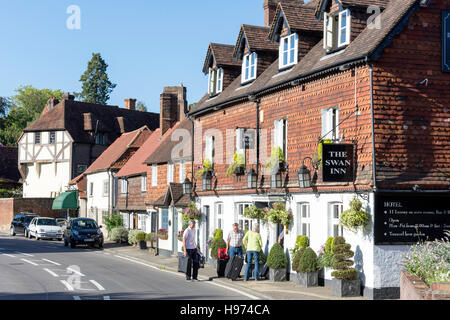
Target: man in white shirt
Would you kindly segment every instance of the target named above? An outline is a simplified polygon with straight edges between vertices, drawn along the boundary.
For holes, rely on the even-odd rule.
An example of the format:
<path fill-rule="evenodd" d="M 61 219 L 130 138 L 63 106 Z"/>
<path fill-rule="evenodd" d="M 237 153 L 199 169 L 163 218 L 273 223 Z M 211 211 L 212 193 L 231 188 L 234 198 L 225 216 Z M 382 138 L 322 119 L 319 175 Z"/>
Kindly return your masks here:
<path fill-rule="evenodd" d="M 197 276 L 198 276 L 199 262 L 199 257 L 197 249 L 196 237 L 195 220 L 190 220 L 189 225 L 186 229 L 183 234 L 183 238 L 184 256 L 187 257 L 189 256 L 188 268 L 186 274 L 186 280 L 191 280 L 191 269 L 193 266 L 192 281 L 198 281 Z"/>

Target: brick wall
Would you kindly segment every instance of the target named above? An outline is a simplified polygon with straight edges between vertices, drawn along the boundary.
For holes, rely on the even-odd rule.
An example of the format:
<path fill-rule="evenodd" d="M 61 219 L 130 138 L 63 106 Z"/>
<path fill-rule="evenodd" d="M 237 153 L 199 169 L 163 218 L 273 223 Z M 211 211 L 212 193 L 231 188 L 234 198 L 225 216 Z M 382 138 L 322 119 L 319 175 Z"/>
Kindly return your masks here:
<path fill-rule="evenodd" d="M 118 198 L 116 208 L 119 210 L 145 210 L 145 190 L 143 193 L 141 186 L 142 180 L 142 176 L 137 176 L 133 177 L 128 177 L 128 193 L 122 194 L 121 184 L 119 182 L 118 193 Z"/>

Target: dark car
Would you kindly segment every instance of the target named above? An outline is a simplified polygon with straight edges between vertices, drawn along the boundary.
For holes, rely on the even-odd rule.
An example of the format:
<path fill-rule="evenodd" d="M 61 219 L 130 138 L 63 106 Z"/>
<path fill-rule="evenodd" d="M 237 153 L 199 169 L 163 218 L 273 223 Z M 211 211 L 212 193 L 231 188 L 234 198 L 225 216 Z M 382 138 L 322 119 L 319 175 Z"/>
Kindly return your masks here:
<path fill-rule="evenodd" d="M 95 220 L 88 218 L 78 218 L 70 220 L 70 221 L 64 231 L 64 245 L 67 246 L 70 244 L 71 248 L 75 248 L 78 245 L 83 245 L 96 246 L 102 249 L 104 240 L 103 234 L 100 230 L 101 226 L 98 226 Z"/>
<path fill-rule="evenodd" d="M 31 221 L 34 217 L 38 217 L 38 215 L 37 214 L 29 213 L 21 213 L 14 217 L 11 223 L 10 232 L 10 236 L 14 236 L 17 234 L 24 234 L 25 237 L 27 237 L 28 231 L 28 227 Z"/>

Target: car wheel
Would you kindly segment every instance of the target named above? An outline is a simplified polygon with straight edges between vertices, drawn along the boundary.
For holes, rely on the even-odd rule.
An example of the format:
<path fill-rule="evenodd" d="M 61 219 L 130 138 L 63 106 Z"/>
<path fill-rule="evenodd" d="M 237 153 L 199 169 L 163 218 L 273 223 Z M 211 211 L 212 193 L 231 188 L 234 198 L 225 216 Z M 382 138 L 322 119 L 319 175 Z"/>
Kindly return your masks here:
<path fill-rule="evenodd" d="M 16 235 L 14 226 L 12 226 L 10 230 L 10 234 L 11 236 L 15 236 Z"/>
<path fill-rule="evenodd" d="M 36 234 L 35 238 L 38 242 L 40 239 Z"/>
<path fill-rule="evenodd" d="M 103 248 L 103 242 L 99 242 L 98 244 L 98 248 L 101 249 Z"/>

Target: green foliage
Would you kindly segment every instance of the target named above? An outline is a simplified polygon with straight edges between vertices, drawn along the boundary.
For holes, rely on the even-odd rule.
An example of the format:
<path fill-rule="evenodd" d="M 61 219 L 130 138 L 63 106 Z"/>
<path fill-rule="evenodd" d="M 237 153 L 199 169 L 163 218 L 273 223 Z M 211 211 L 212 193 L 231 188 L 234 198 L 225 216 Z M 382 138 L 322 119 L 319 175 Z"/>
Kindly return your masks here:
<path fill-rule="evenodd" d="M 318 148 L 313 155 L 312 160 L 313 158 L 313 162 L 317 167 L 321 167 L 322 165 L 322 148 L 323 144 L 331 144 L 332 142 L 332 140 L 328 139 L 324 139 L 318 144 Z"/>
<path fill-rule="evenodd" d="M 268 210 L 266 214 L 269 222 L 276 224 L 279 223 L 283 225 L 289 225 L 292 223 L 293 217 L 292 213 L 290 210 L 286 210 L 285 208 L 285 204 L 281 202 L 278 202 L 273 205 L 273 209 Z"/>
<path fill-rule="evenodd" d="M 325 252 L 328 253 L 332 253 L 333 251 L 332 252 L 334 245 L 334 237 L 329 237 L 327 240 L 325 247 Z"/>
<path fill-rule="evenodd" d="M 106 72 L 108 66 L 99 53 L 93 53 L 91 59 L 88 63 L 87 69 L 81 77 L 79 81 L 82 82 L 82 91 L 78 96 L 85 102 L 100 104 L 106 104 L 110 97 L 109 95 L 113 90 L 116 86 L 116 84 L 111 83 Z"/>
<path fill-rule="evenodd" d="M 333 250 L 334 256 L 334 262 L 333 269 L 336 270 L 332 272 L 332 276 L 338 279 L 345 280 L 356 280 L 358 276 L 358 271 L 353 268 L 348 268 L 354 264 L 351 259 L 354 255 L 354 252 L 350 250 L 351 246 L 350 244 L 346 244 L 344 238 L 339 236 L 340 237 L 335 237 Z"/>
<path fill-rule="evenodd" d="M 0 142 L 7 146 L 13 146 L 17 145 L 17 141 L 22 133 L 23 129 L 34 121 L 39 118 L 49 98 L 54 97 L 61 100 L 64 93 L 63 90 L 37 89 L 29 85 L 20 87 L 15 90 L 16 94 L 11 99 L 1 98 L 0 105 Z"/>
<path fill-rule="evenodd" d="M 138 101 L 136 105 L 136 109 L 137 111 L 146 112 L 148 111 L 147 107 L 145 103 L 141 101 Z"/>
<path fill-rule="evenodd" d="M 218 249 L 221 249 L 226 248 L 226 242 L 222 239 L 224 238 L 213 238 L 210 245 L 211 253 L 211 257 L 215 259 L 218 259 Z"/>
<path fill-rule="evenodd" d="M 317 256 L 315 252 L 309 247 L 307 247 L 304 251 L 299 261 L 299 264 L 296 270 L 298 272 L 315 272 L 321 269 L 319 265 Z"/>
<path fill-rule="evenodd" d="M 141 231 L 142 230 L 138 230 L 132 229 L 134 230 L 129 230 L 128 235 L 128 243 L 131 245 L 133 245 L 137 243 L 137 241 L 136 237 Z"/>
<path fill-rule="evenodd" d="M 276 243 L 272 246 L 267 259 L 267 264 L 269 268 L 274 269 L 282 269 L 287 267 L 288 261 L 283 249 L 280 244 Z"/>
<path fill-rule="evenodd" d="M 112 229 L 111 228 L 111 232 L 109 232 L 109 237 L 111 241 L 114 241 L 118 243 L 124 243 L 128 242 L 128 230 L 123 227 L 116 227 Z"/>
<path fill-rule="evenodd" d="M 257 208 L 255 205 L 251 205 L 251 206 L 245 208 L 243 214 L 243 216 L 251 219 L 255 219 L 262 220 L 266 222 L 267 222 L 266 210 L 265 212 L 265 210 L 261 208 Z"/>
<path fill-rule="evenodd" d="M 233 159 L 233 163 L 229 166 L 228 167 L 226 171 L 226 176 L 232 176 L 234 173 L 237 167 L 245 167 L 245 161 L 244 154 L 242 153 L 235 153 Z"/>
<path fill-rule="evenodd" d="M 148 241 L 156 241 L 157 237 L 156 233 L 152 232 L 147 234 L 146 235 L 145 240 Z"/>
<path fill-rule="evenodd" d="M 292 252 L 292 268 L 293 270 L 297 270 L 299 268 L 300 260 L 306 249 L 307 248 L 300 247 L 296 247 Z"/>
<path fill-rule="evenodd" d="M 223 239 L 223 230 L 221 229 L 216 229 L 214 232 L 214 239 Z"/>
<path fill-rule="evenodd" d="M 201 212 L 196 206 L 195 202 L 191 201 L 188 205 L 188 207 L 184 208 L 182 213 L 183 229 L 184 231 L 188 226 L 190 224 L 188 224 L 190 220 L 201 220 Z"/>
<path fill-rule="evenodd" d="M 137 233 L 136 237 L 135 235 L 136 242 L 145 241 L 146 241 L 146 235 L 147 237 L 146 233 L 141 231 L 142 232 Z"/>
<path fill-rule="evenodd" d="M 370 221 L 370 216 L 368 212 L 362 209 L 362 202 L 355 196 L 350 203 L 350 208 L 342 213 L 340 217 L 340 224 L 351 231 L 356 232 L 358 231 L 358 228 L 365 230 Z"/>
<path fill-rule="evenodd" d="M 6 189 L 0 189 L 0 198 L 12 198 L 14 195 L 14 191 Z"/>
<path fill-rule="evenodd" d="M 207 158 L 206 158 L 203 163 L 203 167 L 198 170 L 195 175 L 197 179 L 201 179 L 206 172 L 211 171 L 212 171 L 212 167 L 211 160 Z"/>
<path fill-rule="evenodd" d="M 305 248 L 309 246 L 309 238 L 307 236 L 301 235 L 299 236 L 297 236 L 295 246 L 298 247 Z"/>
<path fill-rule="evenodd" d="M 106 217 L 104 220 L 106 228 L 109 234 L 113 228 L 124 226 L 123 225 L 123 219 L 121 215 L 117 213 L 118 214 L 113 214 L 109 217 Z"/>
<path fill-rule="evenodd" d="M 273 169 L 277 164 L 285 161 L 284 155 L 282 150 L 279 146 L 275 146 L 272 148 L 271 155 L 268 161 L 264 166 L 266 168 L 273 170 Z"/>

